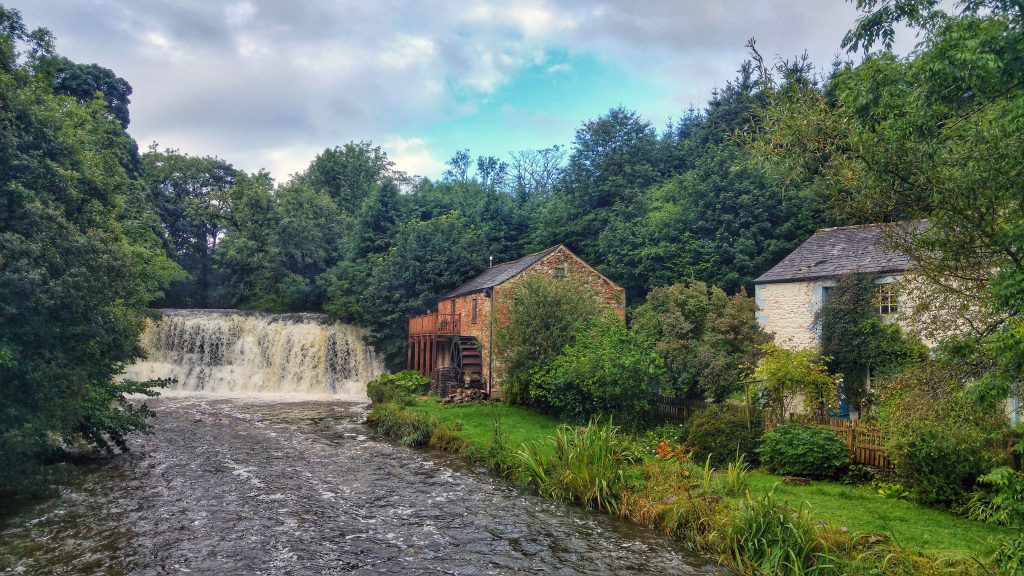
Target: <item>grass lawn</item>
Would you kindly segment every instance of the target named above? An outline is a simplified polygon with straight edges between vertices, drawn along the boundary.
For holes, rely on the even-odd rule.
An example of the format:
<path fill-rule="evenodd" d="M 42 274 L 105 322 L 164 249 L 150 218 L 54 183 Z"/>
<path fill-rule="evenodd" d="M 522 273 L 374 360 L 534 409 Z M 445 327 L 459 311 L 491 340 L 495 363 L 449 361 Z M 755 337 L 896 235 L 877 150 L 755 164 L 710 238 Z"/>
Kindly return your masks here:
<path fill-rule="evenodd" d="M 434 398 L 425 400 L 419 400 L 407 409 L 416 412 L 426 413 L 440 420 L 448 422 L 462 422 L 462 435 L 472 450 L 485 450 L 491 446 L 494 430 L 495 417 L 499 419 L 502 433 L 507 435 L 507 447 L 516 448 L 525 442 L 537 440 L 554 435 L 561 422 L 537 412 L 525 408 L 498 403 L 439 404 Z"/>
<path fill-rule="evenodd" d="M 813 482 L 808 486 L 781 485 L 781 477 L 758 471 L 751 474 L 750 492 L 756 496 L 775 487 L 775 495 L 792 507 L 807 506 L 814 516 L 846 528 L 852 533 L 873 533 L 886 535 L 908 549 L 934 556 L 980 557 L 986 555 L 988 538 L 1015 534 L 1016 530 L 971 521 L 940 510 L 920 506 L 907 501 L 880 497 L 871 488 L 827 482 Z M 507 437 L 507 447 L 514 449 L 523 443 L 553 436 L 561 422 L 528 409 L 501 404 L 475 404 L 443 405 L 433 399 L 417 400 L 408 410 L 426 414 L 447 422 L 462 422 L 462 435 L 471 452 L 482 453 L 491 445 L 496 414 Z"/>
<path fill-rule="evenodd" d="M 775 496 L 792 507 L 807 506 L 814 516 L 827 520 L 854 533 L 876 533 L 891 537 L 904 547 L 936 557 L 951 555 L 970 557 L 986 555 L 987 540 L 996 536 L 1008 536 L 1017 532 L 1016 530 L 968 520 L 940 510 L 921 506 L 907 501 L 881 497 L 868 487 L 814 481 L 808 486 L 781 485 L 781 477 L 758 471 L 751 475 L 749 491 L 753 494 L 761 494 L 775 486 Z"/>

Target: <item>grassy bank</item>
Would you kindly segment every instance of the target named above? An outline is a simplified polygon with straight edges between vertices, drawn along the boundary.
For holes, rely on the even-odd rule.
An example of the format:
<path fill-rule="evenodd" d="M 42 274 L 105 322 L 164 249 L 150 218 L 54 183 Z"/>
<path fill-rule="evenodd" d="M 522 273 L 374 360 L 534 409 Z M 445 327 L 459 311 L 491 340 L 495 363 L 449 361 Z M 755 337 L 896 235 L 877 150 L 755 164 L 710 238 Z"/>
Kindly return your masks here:
<path fill-rule="evenodd" d="M 988 558 L 993 538 L 1012 536 L 1017 531 L 980 523 L 906 501 L 881 497 L 869 488 L 821 481 L 805 486 L 783 485 L 779 477 L 754 470 L 734 489 L 709 489 L 709 481 L 700 479 L 705 472 L 695 464 L 658 461 L 651 456 L 633 457 L 613 485 L 617 499 L 613 507 L 586 497 L 574 497 L 569 482 L 544 477 L 545 484 L 534 482 L 541 492 L 560 499 L 610 511 L 683 539 L 696 549 L 719 558 L 722 563 L 744 573 L 776 573 L 788 560 L 769 557 L 778 550 L 799 551 L 814 570 L 786 569 L 784 573 L 860 574 L 992 573 L 981 559 Z M 431 399 L 413 401 L 406 407 L 386 403 L 375 408 L 370 417 L 386 435 L 414 446 L 426 446 L 462 453 L 467 459 L 484 462 L 497 472 L 529 482 L 529 472 L 524 472 L 520 453 L 526 445 L 539 452 L 538 460 L 551 464 L 555 450 L 551 438 L 559 433 L 560 422 L 527 409 L 499 404 L 442 405 Z M 601 479 L 583 479 L 584 484 L 601 484 Z M 767 532 L 751 538 L 758 529 Z"/>

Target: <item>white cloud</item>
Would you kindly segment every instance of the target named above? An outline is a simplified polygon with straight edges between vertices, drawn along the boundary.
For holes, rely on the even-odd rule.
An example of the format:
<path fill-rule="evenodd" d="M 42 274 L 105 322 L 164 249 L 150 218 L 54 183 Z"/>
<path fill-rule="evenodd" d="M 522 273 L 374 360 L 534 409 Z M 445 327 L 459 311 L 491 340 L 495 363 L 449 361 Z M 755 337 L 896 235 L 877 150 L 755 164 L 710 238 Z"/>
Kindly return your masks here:
<path fill-rule="evenodd" d="M 744 41 L 755 35 L 766 57 L 791 56 L 806 49 L 820 66 L 829 64 L 844 32 L 854 24 L 856 8 L 838 0 L 823 11 L 819 0 L 700 2 L 606 0 L 597 6 L 577 0 L 382 2 L 340 3 L 333 0 L 309 0 L 299 3 L 264 0 L 226 1 L 169 0 L 161 3 L 105 0 L 102 11 L 90 3 L 61 0 L 4 0 L 22 11 L 29 26 L 47 26 L 57 34 L 58 49 L 73 59 L 110 67 L 134 86 L 131 132 L 142 143 L 154 140 L 194 153 L 219 155 L 245 169 L 269 168 L 279 179 L 304 168 L 317 150 L 353 140 L 371 139 L 392 146 L 394 158 L 409 172 L 436 176 L 444 164 L 430 152 L 433 145 L 448 150 L 461 147 L 459 142 L 431 142 L 395 135 L 427 133 L 439 123 L 479 112 L 524 70 L 535 68 L 554 74 L 570 71 L 572 58 L 585 55 L 610 63 L 630 76 L 663 86 L 665 110 L 640 110 L 655 122 L 682 110 L 667 110 L 677 104 L 702 106 L 713 87 L 731 79 L 745 54 Z M 509 143 L 509 148 L 534 147 L 534 143 Z M 500 155 L 500 149 L 473 151 Z M 565 119 L 575 125 L 586 118 Z"/>
<path fill-rule="evenodd" d="M 428 142 L 424 138 L 412 137 L 406 138 L 399 136 L 392 136 L 381 143 L 382 148 L 395 163 L 396 169 L 414 175 L 439 175 L 445 168 L 444 162 L 433 153 Z"/>
<path fill-rule="evenodd" d="M 251 21 L 258 11 L 256 7 L 251 2 L 245 1 L 229 4 L 224 10 L 227 23 L 231 26 L 235 27 L 239 27 L 244 25 Z"/>

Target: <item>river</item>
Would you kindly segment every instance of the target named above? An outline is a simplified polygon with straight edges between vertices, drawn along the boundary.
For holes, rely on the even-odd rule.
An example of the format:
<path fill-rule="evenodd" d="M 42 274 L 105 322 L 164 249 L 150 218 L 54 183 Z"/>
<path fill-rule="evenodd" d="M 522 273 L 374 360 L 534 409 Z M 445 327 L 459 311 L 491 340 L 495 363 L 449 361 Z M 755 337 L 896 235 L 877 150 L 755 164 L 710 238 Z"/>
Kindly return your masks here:
<path fill-rule="evenodd" d="M 177 392 L 152 402 L 158 414 L 154 434 L 133 439 L 132 451 L 85 467 L 61 489 L 61 495 L 22 510 L 7 520 L 0 535 L 0 573 L 11 574 L 710 574 L 717 570 L 684 551 L 678 543 L 625 521 L 545 500 L 444 455 L 414 451 L 378 439 L 364 423 L 366 403 L 321 398 L 282 397 L 231 397 Z"/>

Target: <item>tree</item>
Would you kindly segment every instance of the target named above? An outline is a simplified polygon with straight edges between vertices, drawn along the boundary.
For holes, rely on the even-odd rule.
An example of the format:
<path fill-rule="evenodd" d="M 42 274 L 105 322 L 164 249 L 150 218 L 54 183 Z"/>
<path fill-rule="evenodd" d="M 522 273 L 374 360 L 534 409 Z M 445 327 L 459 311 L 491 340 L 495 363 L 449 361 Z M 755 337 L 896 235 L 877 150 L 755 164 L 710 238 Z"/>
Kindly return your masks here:
<path fill-rule="evenodd" d="M 506 187 L 506 183 L 508 176 L 508 163 L 504 162 L 493 156 L 480 156 L 477 160 L 477 171 L 479 175 L 481 186 L 489 192 L 504 192 Z"/>
<path fill-rule="evenodd" d="M 343 258 L 317 279 L 325 293 L 324 311 L 334 317 L 350 321 L 362 321 L 370 317 L 372 310 L 363 310 L 360 302 L 368 286 L 372 261 L 389 250 L 398 226 L 403 204 L 397 185 L 389 181 L 377 188 L 366 198 L 350 224 L 349 231 L 343 242 Z"/>
<path fill-rule="evenodd" d="M 756 389 L 765 403 L 765 407 L 779 422 L 784 421 L 793 400 L 802 399 L 804 412 L 815 417 L 823 417 L 838 408 L 838 390 L 842 383 L 842 375 L 830 375 L 826 363 L 829 359 L 821 357 L 817 348 L 793 350 L 772 344 L 764 344 L 762 348 L 762 356 L 753 371 L 753 377 L 756 381 Z"/>
<path fill-rule="evenodd" d="M 538 275 L 528 275 L 515 283 L 498 303 L 501 314 L 495 330 L 494 353 L 506 375 L 502 392 L 509 401 L 529 404 L 534 398 L 531 390 L 533 374 L 547 366 L 568 345 L 572 344 L 581 332 L 602 315 L 603 305 L 591 288 L 581 279 L 569 274 L 564 278 L 554 278 Z"/>
<path fill-rule="evenodd" d="M 480 232 L 457 213 L 453 212 L 427 221 L 412 220 L 399 225 L 390 250 L 373 260 L 369 284 L 362 298 L 362 308 L 367 314 L 365 322 L 374 331 L 377 350 L 384 354 L 389 366 L 396 367 L 404 363 L 408 321 L 410 317 L 425 313 L 433 307 L 440 296 L 482 270 L 485 264 L 484 240 Z"/>
<path fill-rule="evenodd" d="M 727 395 L 740 389 L 748 368 L 756 363 L 761 353 L 760 346 L 770 339 L 758 325 L 754 315 L 756 307 L 752 299 L 741 293 L 730 298 L 722 290 L 700 283 L 673 285 L 653 290 L 644 304 L 636 308 L 632 316 L 633 329 L 650 341 L 663 360 L 668 372 L 661 393 L 680 397 L 724 399 Z"/>
<path fill-rule="evenodd" d="M 5 400 L 0 415 L 0 492 L 26 488 L 34 462 L 57 448 L 56 440 L 85 441 L 105 450 L 126 449 L 126 434 L 148 428 L 147 419 L 152 413 L 144 403 L 136 407 L 125 398 L 128 393 L 154 394 L 159 382 L 135 383 L 116 380 L 126 365 L 143 355 L 136 341 L 149 311 L 146 303 L 161 295 L 161 289 L 182 273 L 162 252 L 156 218 L 146 203 L 145 187 L 124 169 L 125 150 L 135 146 L 101 100 L 78 101 L 54 93 L 51 83 L 18 60 L 20 46 L 37 55 L 49 50 L 52 37 L 46 30 L 27 31 L 17 11 L 0 7 L 0 185 L 0 396 Z"/>
<path fill-rule="evenodd" d="M 511 164 L 510 169 L 512 182 L 513 194 L 523 203 L 546 199 L 550 194 L 561 177 L 567 153 L 565 148 L 556 145 L 549 148 L 537 150 L 525 150 L 511 153 Z"/>
<path fill-rule="evenodd" d="M 638 428 L 650 418 L 655 402 L 657 388 L 665 373 L 663 361 L 648 340 L 636 332 L 629 330 L 623 322 L 612 313 L 597 319 L 579 334 L 575 342 L 566 346 L 551 362 L 533 373 L 534 380 L 529 388 L 531 403 L 564 417 L 579 421 L 612 415 L 623 417 L 628 426 Z"/>
<path fill-rule="evenodd" d="M 216 253 L 217 273 L 225 279 L 218 296 L 223 304 L 273 312 L 304 311 L 319 311 L 323 305 L 324 295 L 319 277 L 341 258 L 343 233 L 349 221 L 327 193 L 317 190 L 298 179 L 274 190 L 270 176 L 263 172 L 251 176 L 243 175 L 238 178 L 234 187 L 227 193 L 224 205 L 230 207 L 224 218 L 230 223 Z"/>
<path fill-rule="evenodd" d="M 448 167 L 443 174 L 443 181 L 454 183 L 467 183 L 470 181 L 469 172 L 472 161 L 468 149 L 457 150 L 450 159 L 445 163 Z"/>
<path fill-rule="evenodd" d="M 218 158 L 193 156 L 173 149 L 159 151 L 155 142 L 142 157 L 145 179 L 149 187 L 151 200 L 165 228 L 168 241 L 168 253 L 189 273 L 189 279 L 170 288 L 164 305 L 207 307 L 212 283 L 213 253 L 224 231 L 225 206 L 220 199 L 234 183 L 239 173 L 231 164 Z"/>
<path fill-rule="evenodd" d="M 33 67 L 38 75 L 48 78 L 55 94 L 67 95 L 82 103 L 90 102 L 99 93 L 107 105 L 110 115 L 120 123 L 122 128 L 127 128 L 130 122 L 129 108 L 130 100 L 133 90 L 130 84 L 124 79 L 119 77 L 111 70 L 95 64 L 78 64 L 65 57 L 54 55 L 38 59 Z"/>
<path fill-rule="evenodd" d="M 365 199 L 381 186 L 392 181 L 394 164 L 380 147 L 368 141 L 348 142 L 343 146 L 326 149 L 315 157 L 306 171 L 297 177 L 298 181 L 309 186 L 314 190 L 329 195 L 345 215 L 352 215 L 359 209 Z"/>
<path fill-rule="evenodd" d="M 589 260 L 599 260 L 597 240 L 613 218 L 617 210 L 630 208 L 641 191 L 659 179 L 659 142 L 654 128 L 634 112 L 618 107 L 598 119 L 586 122 L 577 130 L 573 150 L 556 193 L 544 209 L 537 231 L 537 244 L 550 245 L 561 242 L 565 243 Z"/>

